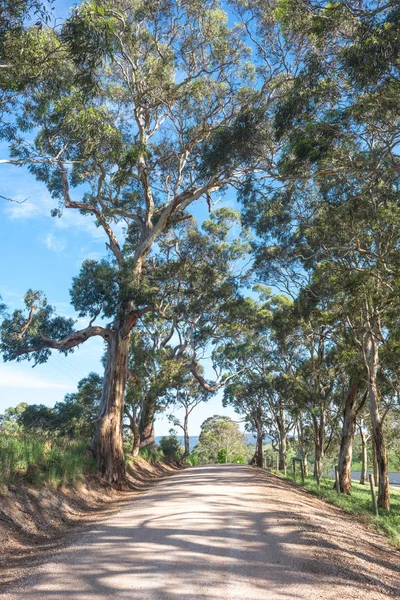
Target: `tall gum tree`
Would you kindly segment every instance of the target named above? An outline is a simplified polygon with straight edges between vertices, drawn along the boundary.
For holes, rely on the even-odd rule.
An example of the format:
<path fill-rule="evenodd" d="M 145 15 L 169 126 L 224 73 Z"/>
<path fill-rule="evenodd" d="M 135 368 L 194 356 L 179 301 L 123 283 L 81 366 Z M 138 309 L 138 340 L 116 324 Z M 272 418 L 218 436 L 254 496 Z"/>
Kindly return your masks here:
<path fill-rule="evenodd" d="M 216 1 L 182 2 L 167 0 L 154 4 L 144 1 L 123 0 L 114 2 L 87 2 L 77 8 L 62 29 L 61 40 L 69 53 L 62 64 L 64 77 L 52 93 L 44 93 L 42 84 L 26 95 L 24 108 L 19 119 L 19 135 L 12 143 L 12 157 L 3 161 L 18 165 L 26 165 L 60 203 L 54 214 L 60 217 L 65 209 L 76 210 L 91 218 L 106 234 L 109 256 L 105 262 L 84 269 L 72 288 L 73 303 L 82 316 L 90 316 L 90 325 L 76 332 L 72 321 L 59 318 L 40 295 L 31 292 L 27 297 L 26 313 L 19 311 L 3 325 L 3 355 L 8 360 L 33 356 L 36 362 L 46 361 L 52 349 L 67 353 L 93 336 L 102 337 L 108 346 L 101 406 L 92 447 L 102 472 L 109 481 L 119 485 L 124 481 L 125 472 L 121 430 L 125 390 L 127 381 L 130 334 L 142 316 L 157 305 L 157 295 L 142 282 L 151 276 L 150 253 L 162 233 L 188 217 L 187 208 L 198 199 L 205 198 L 211 203 L 213 194 L 245 176 L 252 167 L 238 152 L 228 164 L 218 160 L 210 170 L 202 167 L 205 150 L 212 136 L 235 125 L 255 95 L 249 86 L 248 52 L 242 42 L 240 28 L 228 26 L 226 14 Z M 35 139 L 27 145 L 23 133 L 36 131 Z M 94 325 L 95 318 L 108 318 L 108 326 Z"/>

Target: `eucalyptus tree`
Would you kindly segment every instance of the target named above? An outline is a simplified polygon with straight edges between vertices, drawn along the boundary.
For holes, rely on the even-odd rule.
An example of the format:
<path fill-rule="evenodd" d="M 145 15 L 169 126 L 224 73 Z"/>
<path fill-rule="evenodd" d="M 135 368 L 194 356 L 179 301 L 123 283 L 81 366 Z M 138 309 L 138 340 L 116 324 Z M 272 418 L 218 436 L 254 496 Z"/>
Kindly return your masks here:
<path fill-rule="evenodd" d="M 265 433 L 264 425 L 266 418 L 266 401 L 263 381 L 255 382 L 253 377 L 249 378 L 245 377 L 242 371 L 240 381 L 235 381 L 226 386 L 224 390 L 224 397 L 223 402 L 224 406 L 230 405 L 241 417 L 245 424 L 246 431 L 256 432 L 256 446 L 253 461 L 258 466 L 263 468 L 263 440 Z"/>
<path fill-rule="evenodd" d="M 55 88 L 65 73 L 61 66 L 65 56 L 62 43 L 58 40 L 54 32 L 55 21 L 53 13 L 53 4 L 52 0 L 45 3 L 39 0 L 19 0 L 15 2 L 3 2 L 0 13 L 0 137 L 10 140 L 18 134 L 18 124 L 15 118 L 21 108 L 25 97 L 36 85 L 47 86 L 47 92 L 51 94 L 50 78 Z"/>
<path fill-rule="evenodd" d="M 246 454 L 245 435 L 239 431 L 238 424 L 230 418 L 225 416 L 215 415 L 205 420 L 201 426 L 198 446 L 196 448 L 196 453 L 203 464 L 241 461 L 242 463 Z"/>
<path fill-rule="evenodd" d="M 57 38 L 67 49 L 60 71 L 63 75 L 49 95 L 41 84 L 28 92 L 19 121 L 19 136 L 13 141 L 11 164 L 27 165 L 31 173 L 44 182 L 59 205 L 53 214 L 60 217 L 66 209 L 80 211 L 103 230 L 107 240 L 108 255 L 103 261 L 84 265 L 72 288 L 72 303 L 81 315 L 89 317 L 89 326 L 75 331 L 73 320 L 58 317 L 42 295 L 32 292 L 26 296 L 26 312 L 18 311 L 3 326 L 3 354 L 6 360 L 32 357 L 36 363 L 45 362 L 53 349 L 68 353 L 94 335 L 103 338 L 108 348 L 100 413 L 92 449 L 109 481 L 121 484 L 125 474 L 121 430 L 121 420 L 128 369 L 128 357 L 131 332 L 143 315 L 158 306 L 157 290 L 152 287 L 152 254 L 157 252 L 156 242 L 162 233 L 188 218 L 187 208 L 201 197 L 211 203 L 213 194 L 242 179 L 252 168 L 251 160 L 244 159 L 239 147 L 233 160 L 215 162 L 211 168 L 203 168 L 204 157 L 211 137 L 217 132 L 241 126 L 241 120 L 254 96 L 251 86 L 251 69 L 246 68 L 249 52 L 243 44 L 240 28 L 227 25 L 227 15 L 215 0 L 194 3 L 166 0 L 156 5 L 128 0 L 101 3 L 94 0 L 77 7 Z M 108 325 L 95 324 L 95 318 L 107 319 Z"/>
<path fill-rule="evenodd" d="M 183 420 L 179 419 L 171 413 L 168 417 L 175 427 L 182 429 L 184 440 L 184 452 L 182 458 L 184 462 L 190 453 L 189 422 L 189 418 L 194 409 L 202 403 L 207 401 L 211 395 L 203 389 L 192 375 L 189 375 L 184 378 L 180 386 L 177 386 L 174 401 L 174 408 L 181 409 L 184 411 Z"/>
<path fill-rule="evenodd" d="M 159 239 L 157 256 L 153 261 L 153 267 L 156 277 L 159 297 L 163 299 L 156 311 L 145 315 L 131 336 L 131 344 L 129 357 L 128 390 L 125 401 L 125 411 L 134 436 L 134 453 L 138 453 L 139 441 L 141 446 L 154 445 L 154 420 L 157 410 L 163 410 L 173 402 L 173 390 L 183 388 L 190 381 L 192 370 L 198 379 L 203 379 L 200 385 L 205 392 L 203 401 L 211 390 L 223 384 L 220 380 L 209 384 L 204 381 L 200 353 L 205 347 L 222 338 L 221 322 L 226 321 L 226 303 L 230 306 L 239 292 L 241 278 L 235 272 L 236 265 L 245 257 L 248 249 L 246 238 L 240 239 L 236 230 L 239 223 L 239 214 L 230 209 L 222 208 L 214 211 L 199 229 L 188 220 Z M 194 391 L 199 384 L 192 381 L 190 388 Z M 199 389 L 195 396 L 202 395 Z"/>

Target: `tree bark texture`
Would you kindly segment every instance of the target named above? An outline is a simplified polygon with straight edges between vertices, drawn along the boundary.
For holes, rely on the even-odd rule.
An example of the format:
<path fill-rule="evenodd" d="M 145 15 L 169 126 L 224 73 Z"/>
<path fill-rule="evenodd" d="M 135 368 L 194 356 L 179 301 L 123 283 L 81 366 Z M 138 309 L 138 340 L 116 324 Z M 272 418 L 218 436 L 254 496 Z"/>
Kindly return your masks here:
<path fill-rule="evenodd" d="M 338 463 L 339 475 L 340 492 L 347 494 L 351 494 L 351 473 L 352 455 L 353 443 L 356 425 L 357 412 L 357 397 L 359 389 L 359 382 L 354 380 L 350 382 L 348 393 L 346 397 L 343 415 L 343 425 L 342 429 Z"/>
<path fill-rule="evenodd" d="M 317 417 L 313 415 L 314 444 L 315 455 L 314 470 L 314 477 L 319 485 L 322 474 L 323 464 L 324 450 L 325 428 L 325 414 L 323 410 L 319 422 Z"/>
<path fill-rule="evenodd" d="M 122 439 L 122 423 L 125 391 L 127 379 L 128 363 L 129 335 L 122 336 L 119 332 L 114 332 L 109 342 L 100 409 L 97 421 L 97 425 L 92 444 L 92 451 L 99 464 L 100 471 L 109 482 L 119 487 L 123 485 L 125 478 L 125 464 Z"/>
<path fill-rule="evenodd" d="M 140 422 L 140 447 L 145 448 L 149 448 L 151 449 L 155 447 L 154 421 L 156 409 L 156 398 L 147 398 L 144 404 Z"/>
<path fill-rule="evenodd" d="M 379 363 L 379 349 L 377 336 L 370 333 L 367 339 L 366 355 L 367 359 L 368 377 L 368 391 L 369 395 L 372 432 L 379 478 L 378 491 L 378 506 L 383 509 L 389 510 L 390 506 L 390 498 L 387 454 L 384 437 L 382 421 L 379 410 L 379 399 L 377 383 L 377 374 Z"/>
<path fill-rule="evenodd" d="M 138 420 L 135 415 L 129 417 L 130 423 L 130 428 L 133 436 L 132 455 L 133 456 L 135 457 L 139 455 L 140 445 L 140 439 L 139 424 Z"/>
<path fill-rule="evenodd" d="M 258 467 L 263 468 L 263 430 L 261 418 L 257 417 L 256 426 L 257 436 L 255 456 L 255 462 Z"/>
<path fill-rule="evenodd" d="M 187 412 L 185 414 L 183 426 L 184 440 L 184 454 L 182 458 L 182 460 L 186 460 L 190 453 L 189 433 L 188 426 L 188 422 L 189 416 Z"/>
<path fill-rule="evenodd" d="M 278 467 L 280 471 L 286 471 L 287 449 L 287 438 L 286 421 L 284 409 L 282 403 L 279 408 L 278 431 L 279 429 L 279 463 Z"/>

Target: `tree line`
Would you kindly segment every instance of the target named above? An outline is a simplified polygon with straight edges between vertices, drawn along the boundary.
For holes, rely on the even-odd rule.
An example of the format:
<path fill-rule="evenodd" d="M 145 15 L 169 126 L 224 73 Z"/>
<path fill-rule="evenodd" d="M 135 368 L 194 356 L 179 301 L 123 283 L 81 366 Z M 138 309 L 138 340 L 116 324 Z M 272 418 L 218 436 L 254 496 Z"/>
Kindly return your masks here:
<path fill-rule="evenodd" d="M 122 431 L 128 421 L 137 443 L 152 443 L 154 416 L 160 405 L 179 401 L 189 417 L 191 403 L 224 387 L 224 401 L 233 405 L 257 434 L 256 463 L 261 464 L 264 431 L 273 431 L 283 469 L 285 465 L 288 435 L 295 435 L 302 457 L 313 454 L 315 478 L 320 479 L 324 454 L 337 445 L 341 491 L 349 493 L 353 441 L 357 423 L 368 424 L 379 478 L 379 507 L 389 509 L 387 430 L 398 418 L 398 367 L 399 157 L 399 4 L 393 1 L 236 0 L 228 3 L 229 15 L 220 2 L 94 0 L 78 5 L 59 28 L 34 0 L 27 0 L 1 13 L 0 133 L 10 144 L 10 156 L 0 162 L 27 166 L 31 174 L 46 185 L 55 202 L 53 216 L 60 219 L 65 209 L 78 210 L 103 230 L 108 241 L 103 261 L 86 260 L 71 286 L 71 304 L 80 316 L 88 318 L 88 326 L 78 331 L 73 320 L 59 317 L 41 292 L 28 290 L 24 309 L 3 316 L 1 349 L 4 359 L 45 362 L 53 350 L 67 354 L 94 335 L 104 340 L 105 356 L 100 406 L 91 448 L 107 480 L 121 485 L 125 477 Z M 199 228 L 189 211 L 197 200 L 203 200 L 210 209 L 210 216 Z M 225 207 L 214 210 L 216 201 L 228 191 L 235 192 L 242 214 Z M 209 356 L 216 373 L 213 382 L 204 377 L 202 358 Z"/>

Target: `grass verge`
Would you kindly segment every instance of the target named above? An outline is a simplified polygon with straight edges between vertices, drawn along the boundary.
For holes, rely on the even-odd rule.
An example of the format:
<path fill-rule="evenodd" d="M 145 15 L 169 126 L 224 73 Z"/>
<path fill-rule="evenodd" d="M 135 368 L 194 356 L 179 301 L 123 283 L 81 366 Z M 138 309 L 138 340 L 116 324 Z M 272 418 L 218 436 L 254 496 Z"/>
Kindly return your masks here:
<path fill-rule="evenodd" d="M 13 483 L 23 482 L 39 486 L 45 484 L 57 485 L 74 482 L 82 478 L 86 474 L 96 472 L 96 462 L 90 453 L 86 442 L 69 440 L 64 438 L 47 439 L 44 437 L 24 435 L 16 436 L 0 435 L 0 487 Z"/>
<path fill-rule="evenodd" d="M 344 511 L 350 514 L 361 515 L 368 518 L 369 522 L 374 525 L 376 529 L 384 533 L 395 547 L 400 547 L 400 490 L 391 489 L 391 507 L 390 511 L 379 509 L 379 516 L 374 516 L 373 511 L 370 486 L 352 482 L 352 495 L 342 494 L 338 495 L 336 491 L 333 487 L 334 483 L 334 479 L 322 478 L 320 488 L 318 492 L 315 480 L 311 477 L 306 477 L 304 486 L 299 483 L 299 476 L 296 483 L 310 492 L 334 505 L 341 507 Z M 285 477 L 282 473 L 274 471 L 277 475 L 290 481 L 294 481 L 292 474 L 288 473 Z"/>

